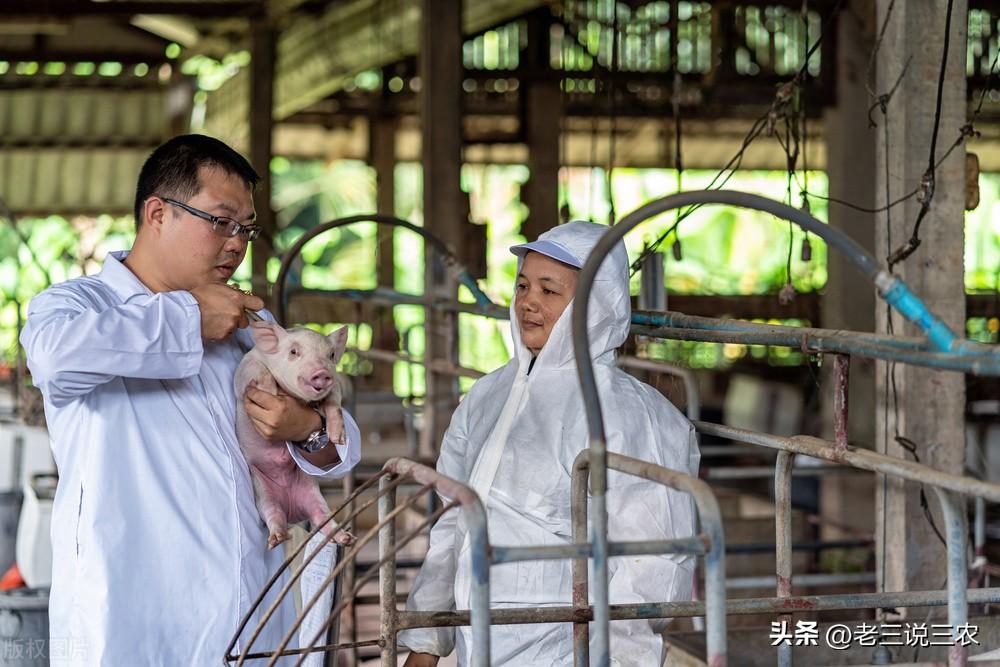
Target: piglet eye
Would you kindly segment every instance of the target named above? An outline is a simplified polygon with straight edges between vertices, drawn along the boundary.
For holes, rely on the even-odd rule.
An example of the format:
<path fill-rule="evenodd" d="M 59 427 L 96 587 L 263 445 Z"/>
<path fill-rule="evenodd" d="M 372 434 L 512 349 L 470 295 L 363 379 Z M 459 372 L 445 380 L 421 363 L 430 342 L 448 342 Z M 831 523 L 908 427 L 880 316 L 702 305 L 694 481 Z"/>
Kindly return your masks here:
<path fill-rule="evenodd" d="M 293 346 L 290 350 L 290 355 L 294 357 L 298 356 L 299 352 L 297 348 Z"/>

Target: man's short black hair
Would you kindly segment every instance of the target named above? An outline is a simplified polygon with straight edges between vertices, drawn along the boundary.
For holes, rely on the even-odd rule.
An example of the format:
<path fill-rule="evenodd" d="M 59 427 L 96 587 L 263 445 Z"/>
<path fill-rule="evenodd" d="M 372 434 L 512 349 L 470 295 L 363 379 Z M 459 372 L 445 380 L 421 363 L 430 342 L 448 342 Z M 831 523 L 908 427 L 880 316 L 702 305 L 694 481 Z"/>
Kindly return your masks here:
<path fill-rule="evenodd" d="M 172 138 L 154 150 L 146 160 L 140 172 L 137 185 L 134 209 L 136 229 L 142 225 L 142 211 L 145 201 L 152 195 L 168 197 L 184 202 L 193 197 L 201 190 L 198 170 L 202 167 L 215 167 L 242 179 L 253 191 L 261 180 L 260 176 L 243 156 L 221 141 L 205 135 L 189 134 Z"/>

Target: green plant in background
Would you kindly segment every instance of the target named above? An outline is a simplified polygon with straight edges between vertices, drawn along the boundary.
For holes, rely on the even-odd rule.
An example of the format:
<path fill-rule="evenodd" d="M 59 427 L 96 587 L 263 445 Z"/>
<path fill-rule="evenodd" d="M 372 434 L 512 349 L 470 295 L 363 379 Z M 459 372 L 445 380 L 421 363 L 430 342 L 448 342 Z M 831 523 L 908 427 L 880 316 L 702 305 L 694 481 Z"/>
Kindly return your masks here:
<path fill-rule="evenodd" d="M 104 215 L 95 218 L 79 217 L 68 220 L 60 216 L 20 219 L 16 231 L 9 219 L 0 218 L 0 366 L 12 365 L 17 356 L 19 308 L 21 320 L 27 317 L 27 305 L 31 298 L 50 285 L 73 277 L 96 273 L 107 251 L 129 248 L 134 234 L 131 218 Z"/>

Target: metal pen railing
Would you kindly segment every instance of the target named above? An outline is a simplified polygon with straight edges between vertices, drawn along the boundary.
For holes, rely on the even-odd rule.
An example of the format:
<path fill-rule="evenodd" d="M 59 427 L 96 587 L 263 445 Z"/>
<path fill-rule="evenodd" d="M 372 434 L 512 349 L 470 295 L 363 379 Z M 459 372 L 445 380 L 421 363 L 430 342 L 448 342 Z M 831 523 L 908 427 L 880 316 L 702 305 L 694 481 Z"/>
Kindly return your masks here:
<path fill-rule="evenodd" d="M 573 622 L 576 664 L 588 664 L 591 648 L 599 665 L 610 664 L 610 620 L 706 616 L 709 665 L 716 667 L 726 664 L 725 614 L 776 614 L 786 624 L 797 611 L 947 605 L 954 643 L 949 652 L 949 666 L 965 665 L 968 650 L 958 642 L 958 628 L 967 621 L 968 605 L 1000 602 L 1000 588 L 967 590 L 965 507 L 956 497 L 963 494 L 1000 502 L 1000 485 L 938 471 L 920 464 L 850 447 L 847 442 L 847 404 L 848 354 L 975 374 L 1000 375 L 1000 354 L 996 348 L 959 339 L 915 297 L 901 280 L 881 270 L 875 260 L 853 242 L 802 211 L 754 195 L 721 191 L 682 193 L 651 202 L 624 218 L 601 239 L 579 274 L 573 317 L 573 338 L 590 433 L 590 447 L 581 454 L 573 478 L 573 544 L 554 546 L 491 547 L 486 541 L 483 515 L 483 539 L 471 567 L 487 591 L 489 564 L 541 558 L 573 559 L 573 601 L 565 607 L 490 610 L 481 596 L 470 610 L 397 612 L 393 555 L 398 547 L 393 523 L 382 520 L 397 511 L 392 490 L 380 491 L 380 572 L 386 573 L 381 592 L 382 628 L 379 641 L 385 666 L 395 659 L 395 633 L 406 628 L 472 625 L 476 643 L 473 665 L 488 665 L 488 624 Z M 782 437 L 696 421 L 698 432 L 780 451 L 775 464 L 776 502 L 776 597 L 725 601 L 722 517 L 715 525 L 717 503 L 706 485 L 683 474 L 608 452 L 586 328 L 590 289 L 601 262 L 623 235 L 646 219 L 674 208 L 709 203 L 734 205 L 763 211 L 797 224 L 825 239 L 831 248 L 842 251 L 870 279 L 886 301 L 923 331 L 927 339 L 894 337 L 868 333 L 776 326 L 687 316 L 676 313 L 633 313 L 633 333 L 664 338 L 791 346 L 822 354 L 835 354 L 835 440 L 831 442 L 807 436 Z M 793 597 L 790 531 L 790 475 L 796 454 L 933 486 L 945 516 L 949 582 L 945 591 L 890 592 Z M 706 533 L 692 538 L 623 544 L 608 542 L 607 473 L 609 469 L 635 474 L 694 494 L 704 523 L 708 517 Z M 621 554 L 695 553 L 706 557 L 707 600 L 615 605 L 609 604 L 608 559 Z M 586 484 L 581 482 L 584 468 L 589 478 L 592 504 L 589 543 L 582 538 L 586 520 Z M 497 309 L 485 299 L 475 306 L 482 315 L 498 316 Z M 791 665 L 791 647 L 778 649 L 781 665 Z M 593 572 L 588 578 L 587 561 L 593 561 Z M 378 297 L 392 300 L 396 295 L 382 294 Z M 981 530 L 977 519 L 977 547 Z"/>
<path fill-rule="evenodd" d="M 639 313 L 632 317 L 643 335 L 697 338 L 697 332 L 709 331 L 717 341 L 801 346 L 804 351 L 848 353 L 981 374 L 1000 374 L 1000 349 L 960 339 L 911 292 L 903 281 L 881 269 L 877 261 L 854 241 L 801 210 L 756 195 L 725 191 L 703 191 L 674 194 L 651 202 L 630 213 L 601 237 L 581 270 L 574 295 L 573 336 L 579 379 L 589 426 L 594 509 L 591 531 L 596 617 L 595 632 L 600 665 L 607 665 L 609 640 L 607 477 L 608 457 L 601 402 L 590 356 L 587 323 L 591 287 L 602 263 L 627 232 L 649 218 L 682 206 L 722 204 L 762 211 L 794 223 L 824 239 L 831 248 L 841 251 L 876 287 L 882 299 L 925 333 L 926 340 L 905 340 L 868 334 L 845 334 L 733 323 L 729 330 L 710 332 L 720 327 L 707 322 L 702 330 L 674 326 L 680 320 L 689 325 L 691 318 Z M 964 508 L 958 508 L 951 493 L 967 493 L 995 501 L 1000 500 L 1000 485 L 940 472 L 926 466 L 870 452 L 851 449 L 847 444 L 847 360 L 838 355 L 836 363 L 835 444 L 804 436 L 785 438 L 698 422 L 699 431 L 748 443 L 781 449 L 785 454 L 776 460 L 776 522 L 777 600 L 787 600 L 791 594 L 790 505 L 790 475 L 794 454 L 802 454 L 929 485 L 935 489 L 945 515 L 948 556 L 948 612 L 955 642 L 949 653 L 949 665 L 965 665 L 967 648 L 958 644 L 958 626 L 965 623 L 967 613 Z M 791 665 L 791 647 L 784 647 L 778 656 L 783 665 Z"/>
<path fill-rule="evenodd" d="M 489 647 L 489 591 L 488 564 L 487 549 L 486 516 L 479 499 L 469 487 L 450 479 L 423 465 L 396 457 L 388 461 L 382 471 L 357 488 L 319 525 L 314 527 L 307 537 L 286 559 L 280 568 L 275 572 L 244 615 L 226 650 L 224 661 L 239 667 L 248 661 L 267 658 L 269 667 L 285 656 L 299 656 L 298 667 L 309 653 L 370 646 L 380 646 L 383 665 L 396 665 L 396 634 L 407 619 L 406 612 L 396 611 L 395 583 L 395 555 L 444 514 L 455 508 L 461 508 L 469 535 L 475 575 L 471 586 L 472 626 L 477 665 L 488 665 Z M 339 520 L 346 525 L 377 502 L 379 518 L 375 526 L 359 537 L 343 554 L 312 596 L 302 601 L 302 609 L 276 648 L 254 652 L 250 650 L 281 605 L 286 603 L 295 583 L 300 579 L 308 566 L 332 539 L 332 534 L 324 537 L 315 549 L 307 554 L 303 554 L 309 541 L 350 507 L 354 508 Z M 379 580 L 381 604 L 381 630 L 379 639 L 358 642 L 318 644 L 365 585 L 377 576 Z M 363 548 L 377 537 L 380 559 L 353 582 L 351 590 L 338 594 L 339 600 L 303 647 L 289 648 L 295 634 L 325 593 L 354 563 Z M 437 491 L 451 500 L 422 521 L 401 539 L 396 536 L 396 519 L 431 491 Z M 240 651 L 234 652 L 253 615 L 260 609 L 268 593 L 275 588 L 300 554 L 304 561 L 286 577 L 274 600 L 257 623 Z M 401 503 L 396 503 L 396 491 L 403 483 L 420 483 L 420 489 Z M 377 493 L 358 506 L 354 501 L 377 484 Z"/>

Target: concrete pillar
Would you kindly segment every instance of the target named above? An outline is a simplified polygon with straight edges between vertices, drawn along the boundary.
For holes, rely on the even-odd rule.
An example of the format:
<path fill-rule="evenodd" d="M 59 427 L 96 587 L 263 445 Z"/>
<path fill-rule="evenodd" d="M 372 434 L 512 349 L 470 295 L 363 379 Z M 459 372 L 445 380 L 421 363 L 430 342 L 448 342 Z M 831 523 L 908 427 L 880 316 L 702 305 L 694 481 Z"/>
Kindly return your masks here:
<path fill-rule="evenodd" d="M 884 40 L 876 60 L 876 92 L 889 92 L 909 58 L 909 67 L 888 107 L 888 146 L 884 145 L 883 119 L 876 109 L 878 122 L 876 200 L 879 206 L 903 196 L 917 186 L 927 171 L 945 29 L 947 0 L 925 0 L 921 2 L 895 2 Z M 885 397 L 886 363 L 877 363 L 877 449 L 894 457 L 913 458 L 895 439 L 896 432 L 916 443 L 920 462 L 956 474 L 963 470 L 965 386 L 963 375 L 895 365 L 898 409 L 890 385 L 888 401 Z M 964 226 L 964 148 L 958 148 L 936 171 L 936 193 L 921 229 L 922 245 L 904 262 L 893 269 L 933 311 L 958 332 L 964 332 L 965 302 L 963 278 Z M 933 532 L 919 504 L 919 487 L 896 480 L 879 478 L 877 489 L 877 575 L 884 590 L 915 590 L 940 588 L 944 581 L 945 548 Z M 954 0 L 936 158 L 940 159 L 957 137 L 966 117 L 966 82 L 967 0 Z M 883 260 L 910 237 L 920 206 L 916 197 L 876 217 L 876 255 Z M 887 331 L 887 316 L 884 301 L 878 300 L 876 311 L 877 331 Z M 932 490 L 926 490 L 938 529 L 943 533 L 945 528 Z M 917 331 L 893 315 L 894 333 L 916 335 Z M 892 0 L 878 0 L 876 4 L 879 26 L 883 22 Z"/>
<path fill-rule="evenodd" d="M 421 47 L 418 58 L 421 84 L 420 102 L 423 174 L 423 210 L 425 227 L 454 249 L 459 247 L 468 224 L 468 204 L 460 185 L 462 157 L 462 45 L 461 0 L 422 0 Z M 436 451 L 458 400 L 457 378 L 428 371 L 426 375 L 425 422 L 422 432 L 421 451 L 428 455 Z M 456 316 L 427 310 L 425 328 L 427 357 L 456 363 L 458 355 Z M 425 295 L 437 299 L 456 300 L 457 286 L 437 256 L 428 249 L 425 255 Z"/>
<path fill-rule="evenodd" d="M 262 297 L 267 294 L 268 284 L 266 271 L 267 261 L 273 251 L 271 242 L 276 232 L 275 216 L 271 206 L 271 180 L 269 167 L 272 154 L 273 120 L 272 114 L 275 49 L 275 32 L 272 26 L 263 19 L 257 19 L 251 22 L 251 59 L 249 76 L 250 88 L 250 161 L 262 178 L 254 197 L 257 220 L 264 232 L 253 242 L 251 250 L 252 274 L 252 291 Z"/>
<path fill-rule="evenodd" d="M 868 0 L 852 0 L 839 15 L 835 48 L 837 73 L 836 106 L 829 109 L 824 117 L 829 195 L 870 209 L 875 207 L 876 144 L 880 135 L 869 127 L 867 112 L 870 106 L 865 77 L 876 31 L 875 8 Z M 828 254 L 828 278 L 821 301 L 822 327 L 872 332 L 875 328 L 875 294 L 869 281 L 838 252 Z M 822 537 L 828 540 L 847 536 L 831 526 L 835 523 L 870 532 L 874 530 L 875 519 L 871 511 L 874 501 L 874 485 L 871 477 L 820 477 L 821 514 L 832 522 L 822 527 Z M 849 388 L 849 443 L 873 449 L 875 440 L 875 385 L 873 361 L 855 356 L 851 361 Z M 875 216 L 830 202 L 828 209 L 828 224 L 849 236 L 870 252 L 875 252 Z M 834 388 L 833 357 L 826 356 L 823 370 L 823 436 L 832 440 L 834 436 L 833 392 Z"/>
<path fill-rule="evenodd" d="M 396 163 L 395 141 L 396 137 L 397 119 L 392 117 L 377 115 L 370 118 L 369 137 L 369 160 L 376 173 L 376 209 L 379 214 L 394 215 L 394 170 Z M 393 233 L 396 228 L 386 225 L 378 225 L 376 240 L 376 267 L 377 283 L 378 287 L 394 288 L 394 250 Z M 386 350 L 397 350 L 399 346 L 399 337 L 394 325 L 391 307 L 377 308 L 373 334 L 373 347 Z M 376 363 L 373 380 L 377 388 L 392 390 L 393 364 Z"/>

